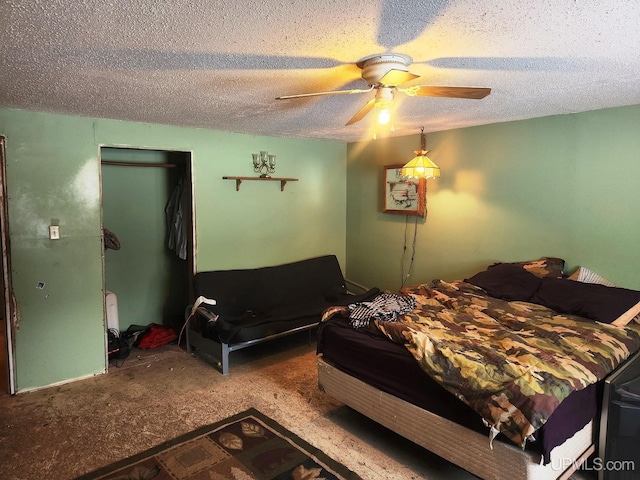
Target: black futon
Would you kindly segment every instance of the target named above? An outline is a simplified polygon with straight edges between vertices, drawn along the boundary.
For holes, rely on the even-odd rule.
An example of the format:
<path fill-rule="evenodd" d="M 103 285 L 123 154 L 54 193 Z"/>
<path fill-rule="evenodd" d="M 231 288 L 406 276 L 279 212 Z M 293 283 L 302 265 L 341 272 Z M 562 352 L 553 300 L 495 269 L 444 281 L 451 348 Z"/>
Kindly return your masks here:
<path fill-rule="evenodd" d="M 249 269 L 206 271 L 197 273 L 194 278 L 194 298 L 202 296 L 216 301 L 215 305 L 200 304 L 189 323 L 186 339 L 189 353 L 192 345 L 208 359 L 213 359 L 215 364 L 224 374 L 228 373 L 229 365 L 228 356 L 230 352 L 285 335 L 318 326 L 324 309 L 334 305 L 346 305 L 371 299 L 379 293 L 379 289 L 373 288 L 357 295 L 350 292 L 335 255 L 325 255 L 287 264 Z"/>

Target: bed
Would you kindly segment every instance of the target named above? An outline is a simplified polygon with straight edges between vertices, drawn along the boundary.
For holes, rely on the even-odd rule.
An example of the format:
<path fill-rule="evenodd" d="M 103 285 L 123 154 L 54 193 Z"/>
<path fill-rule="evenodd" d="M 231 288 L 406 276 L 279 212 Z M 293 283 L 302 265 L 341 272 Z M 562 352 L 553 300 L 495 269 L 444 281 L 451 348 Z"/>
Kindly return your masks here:
<path fill-rule="evenodd" d="M 487 479 L 565 479 L 595 452 L 604 379 L 630 362 L 640 361 L 640 292 L 563 276 L 563 259 L 545 258 L 530 262 L 498 263 L 467 279 L 450 282 L 439 280 L 402 289 L 398 294 L 381 293 L 379 302 L 332 307 L 326 311 L 318 333 L 318 387 L 334 398 L 479 477 Z"/>

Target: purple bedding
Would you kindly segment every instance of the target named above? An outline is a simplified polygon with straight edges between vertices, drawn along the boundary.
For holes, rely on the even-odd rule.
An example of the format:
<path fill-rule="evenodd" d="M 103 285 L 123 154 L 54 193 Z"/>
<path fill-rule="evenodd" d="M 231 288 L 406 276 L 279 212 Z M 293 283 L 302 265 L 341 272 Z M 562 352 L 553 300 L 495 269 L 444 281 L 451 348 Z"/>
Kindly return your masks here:
<path fill-rule="evenodd" d="M 480 416 L 472 409 L 431 379 L 419 366 L 409 351 L 401 345 L 392 342 L 376 329 L 370 328 L 353 329 L 345 318 L 335 317 L 319 326 L 317 352 L 328 362 L 347 373 L 379 389 L 434 413 L 486 435 L 489 443 L 489 428 L 484 425 Z M 550 460 L 550 452 L 555 446 L 559 445 L 599 415 L 602 381 L 573 393 L 561 403 L 542 428 L 535 433 L 535 440 L 527 442 L 526 449 L 542 454 L 547 464 Z M 495 439 L 502 441 L 501 435 Z"/>

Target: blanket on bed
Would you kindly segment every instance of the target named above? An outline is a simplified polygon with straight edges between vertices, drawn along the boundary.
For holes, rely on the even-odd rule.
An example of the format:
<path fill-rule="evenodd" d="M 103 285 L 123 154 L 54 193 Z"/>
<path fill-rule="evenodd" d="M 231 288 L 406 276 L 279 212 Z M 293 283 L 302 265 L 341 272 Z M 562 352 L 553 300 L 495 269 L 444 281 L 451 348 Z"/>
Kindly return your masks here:
<path fill-rule="evenodd" d="M 432 284 L 405 288 L 401 293 L 413 296 L 417 305 L 413 312 L 399 317 L 396 322 L 374 321 L 374 325 L 392 340 L 405 345 L 428 374 L 480 414 L 491 428 L 491 439 L 500 432 L 517 444 L 523 446 L 528 438 L 543 425 L 563 399 L 570 394 L 602 379 L 640 347 L 640 325 L 633 324 L 621 328 L 570 315 L 562 315 L 543 306 L 524 302 L 509 302 L 488 296 L 484 290 L 463 281 L 448 283 L 436 279 Z"/>

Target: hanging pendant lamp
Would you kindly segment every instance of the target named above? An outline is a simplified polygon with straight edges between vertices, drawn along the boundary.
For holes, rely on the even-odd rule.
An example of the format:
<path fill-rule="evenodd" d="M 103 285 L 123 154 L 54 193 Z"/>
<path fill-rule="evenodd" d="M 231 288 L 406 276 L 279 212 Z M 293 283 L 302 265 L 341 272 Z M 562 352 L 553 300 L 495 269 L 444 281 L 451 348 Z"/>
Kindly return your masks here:
<path fill-rule="evenodd" d="M 416 156 L 402 167 L 402 176 L 410 178 L 423 178 L 427 179 L 440 177 L 440 168 L 431 160 L 426 155 L 430 152 L 426 150 L 426 137 L 424 133 L 424 127 L 421 128 L 421 139 L 420 150 L 415 150 L 414 152 Z"/>

